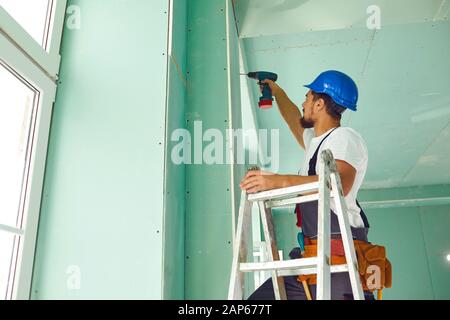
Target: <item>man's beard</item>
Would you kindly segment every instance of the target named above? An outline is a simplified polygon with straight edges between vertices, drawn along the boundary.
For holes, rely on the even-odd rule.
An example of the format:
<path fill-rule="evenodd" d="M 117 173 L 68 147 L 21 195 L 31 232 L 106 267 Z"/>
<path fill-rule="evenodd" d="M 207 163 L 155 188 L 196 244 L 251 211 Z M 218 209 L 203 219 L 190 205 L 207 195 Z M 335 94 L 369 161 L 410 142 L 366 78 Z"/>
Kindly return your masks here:
<path fill-rule="evenodd" d="M 314 123 L 311 121 L 307 121 L 303 116 L 300 120 L 300 122 L 303 128 L 307 129 L 312 128 L 314 127 Z"/>

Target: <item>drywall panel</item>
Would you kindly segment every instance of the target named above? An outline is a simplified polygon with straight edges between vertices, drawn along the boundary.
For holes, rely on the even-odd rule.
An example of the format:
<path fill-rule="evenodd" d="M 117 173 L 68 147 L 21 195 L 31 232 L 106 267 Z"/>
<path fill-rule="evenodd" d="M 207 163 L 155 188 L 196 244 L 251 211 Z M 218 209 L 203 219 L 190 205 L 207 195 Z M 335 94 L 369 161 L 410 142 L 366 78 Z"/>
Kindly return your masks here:
<path fill-rule="evenodd" d="M 296 225 L 297 221 L 295 213 L 293 207 L 292 210 L 284 209 L 273 209 L 273 217 L 275 225 L 276 237 L 277 242 L 279 250 L 282 250 L 283 254 L 283 259 L 288 260 L 290 259 L 289 256 L 290 251 L 294 248 L 299 247 L 297 239 L 297 235 L 300 230 Z"/>
<path fill-rule="evenodd" d="M 450 149 L 449 145 L 450 137 L 450 124 L 442 130 L 442 132 L 436 137 L 435 141 L 431 143 L 423 154 L 418 158 L 414 167 L 404 176 L 404 182 L 410 185 L 421 185 L 426 177 L 432 177 L 434 183 L 449 183 L 450 179 Z M 438 109 L 442 112 L 450 113 L 450 107 Z"/>
<path fill-rule="evenodd" d="M 366 202 L 383 202 L 420 199 L 442 198 L 448 197 L 450 193 L 450 184 L 440 184 L 438 185 L 425 185 L 414 187 L 393 188 L 379 189 L 363 189 L 359 191 L 358 196 L 359 201 L 364 204 Z"/>
<path fill-rule="evenodd" d="M 229 116 L 232 120 L 228 127 L 235 132 L 239 132 L 238 130 L 243 128 L 243 124 L 241 102 L 241 85 L 239 43 L 238 32 L 233 7 L 231 0 L 226 0 L 228 13 L 226 18 L 227 22 L 228 34 L 227 38 L 228 44 L 228 65 L 227 70 L 229 67 L 229 86 L 228 90 L 229 94 Z M 237 220 L 239 209 L 241 191 L 239 187 L 240 182 L 245 174 L 244 171 L 244 164 L 245 160 L 240 157 L 243 148 L 242 143 L 243 135 L 235 137 L 233 135 L 233 144 L 236 148 L 233 148 L 233 158 L 234 164 L 232 167 L 232 200 L 234 204 L 235 225 L 237 224 Z"/>
<path fill-rule="evenodd" d="M 450 280 L 449 265 L 445 256 L 450 253 L 450 236 L 448 232 L 450 217 L 450 205 L 439 205 L 438 201 L 430 202 L 438 204 L 433 206 L 412 206 L 401 200 L 417 200 L 416 204 L 427 203 L 419 199 L 446 198 L 450 193 L 450 185 L 442 185 L 424 186 L 404 188 L 395 188 L 371 190 L 362 190 L 359 194 L 359 199 L 363 208 L 366 201 L 383 202 L 387 205 L 392 201 L 398 200 L 405 207 L 390 207 L 375 209 L 365 209 L 371 223 L 370 240 L 376 243 L 385 244 L 392 262 L 394 271 L 393 282 L 393 288 L 385 291 L 385 299 L 450 299 L 448 284 Z"/>
<path fill-rule="evenodd" d="M 162 297 L 162 235 L 166 89 L 168 4 L 166 0 L 111 1 L 107 6 L 103 0 L 69 1 L 68 5 L 77 6 L 79 15 L 70 18 L 80 20 L 79 29 L 72 24 L 65 25 L 62 47 L 62 62 L 59 85 L 52 123 L 34 272 L 32 299 L 158 299 Z"/>
<path fill-rule="evenodd" d="M 189 2 L 188 11 L 188 87 L 187 126 L 192 138 L 192 157 L 199 156 L 197 164 L 187 165 L 186 172 L 186 294 L 186 299 L 223 299 L 227 297 L 232 251 L 232 187 L 231 165 L 227 163 L 225 152 L 226 129 L 229 128 L 232 115 L 229 108 L 229 78 L 227 45 L 226 1 L 220 0 L 205 1 L 195 0 Z M 218 162 L 223 164 L 207 164 L 201 154 L 213 141 L 202 142 L 202 133 L 209 129 L 218 130 L 219 136 L 216 140 L 223 144 L 216 149 Z M 195 152 L 199 148 L 201 152 Z"/>
<path fill-rule="evenodd" d="M 186 60 L 187 38 L 187 2 L 183 0 L 174 0 L 172 10 L 172 50 L 169 60 L 167 127 L 166 175 L 165 196 L 164 235 L 164 266 L 163 299 L 184 299 L 185 225 L 185 164 L 174 161 L 172 153 L 179 141 L 171 136 L 178 130 L 186 128 L 186 101 L 187 85 L 186 74 L 187 70 Z"/>
<path fill-rule="evenodd" d="M 450 261 L 448 261 L 447 256 L 450 255 L 450 205 L 445 206 L 421 207 L 419 211 L 423 229 L 423 234 L 425 242 L 425 247 L 428 258 L 429 266 L 429 270 L 431 277 L 431 283 L 433 286 L 435 299 L 450 299 Z"/>
<path fill-rule="evenodd" d="M 450 51 L 450 21 L 445 21 L 383 27 L 375 36 L 364 70 L 364 78 L 361 89 L 361 110 L 350 120 L 350 125 L 356 128 L 365 137 L 369 151 L 369 168 L 364 187 L 369 188 L 382 188 L 421 185 L 429 185 L 450 182 L 439 170 L 426 170 L 430 148 L 444 132 L 450 121 L 450 63 L 447 58 Z M 436 157 L 448 160 L 449 147 L 447 143 L 439 152 L 432 154 Z"/>
<path fill-rule="evenodd" d="M 241 37 L 254 37 L 270 35 L 283 34 L 351 28 L 366 27 L 367 21 L 372 21 L 375 13 L 379 13 L 380 21 L 383 25 L 393 25 L 432 21 L 448 20 L 450 9 L 449 1 L 437 0 L 379 0 L 375 2 L 368 0 L 342 0 L 338 2 L 333 0 L 275 0 L 271 1 L 261 0 L 235 0 L 238 21 Z"/>
<path fill-rule="evenodd" d="M 371 229 L 369 235 L 369 241 L 386 247 L 387 254 L 392 264 L 393 276 L 393 287 L 384 291 L 383 295 L 385 300 L 394 299 L 406 300 L 415 299 L 433 299 L 434 297 L 423 233 L 418 207 L 411 208 L 373 209 L 366 210 L 371 225 Z"/>

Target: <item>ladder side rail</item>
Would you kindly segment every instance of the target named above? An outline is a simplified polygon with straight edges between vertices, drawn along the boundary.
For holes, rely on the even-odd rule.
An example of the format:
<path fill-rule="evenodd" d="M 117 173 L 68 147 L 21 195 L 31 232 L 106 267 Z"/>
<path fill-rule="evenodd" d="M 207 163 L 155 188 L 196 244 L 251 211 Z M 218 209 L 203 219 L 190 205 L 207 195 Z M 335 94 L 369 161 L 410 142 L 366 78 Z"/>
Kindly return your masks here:
<path fill-rule="evenodd" d="M 335 206 L 342 238 L 346 259 L 349 271 L 349 275 L 352 288 L 353 294 L 355 300 L 365 300 L 358 268 L 358 263 L 351 230 L 345 200 L 339 175 L 336 168 L 332 168 L 331 178 L 332 188 L 335 195 L 334 199 L 335 203 Z"/>
<path fill-rule="evenodd" d="M 245 280 L 244 275 L 240 270 L 240 262 L 247 262 L 247 243 L 248 235 L 251 225 L 251 213 L 252 203 L 248 199 L 246 191 L 241 191 L 241 198 L 235 239 L 233 245 L 233 256 L 229 287 L 228 296 L 229 300 L 243 300 L 244 284 Z"/>
<path fill-rule="evenodd" d="M 273 223 L 272 213 L 270 208 L 266 208 L 264 201 L 258 201 L 264 233 L 265 240 L 267 248 L 267 255 L 269 261 L 279 261 L 280 259 L 277 247 L 274 228 Z M 276 300 L 286 300 L 287 298 L 285 289 L 284 278 L 278 276 L 277 271 L 273 270 L 272 272 L 272 279 L 275 297 Z"/>
<path fill-rule="evenodd" d="M 325 156 L 321 156 L 319 160 L 319 189 L 318 212 L 318 234 L 317 257 L 318 261 L 317 270 L 317 285 L 316 300 L 331 300 L 331 277 L 330 266 L 331 262 L 330 249 L 331 234 L 330 223 L 330 198 L 329 169 L 331 158 Z"/>
<path fill-rule="evenodd" d="M 290 274 L 310 273 L 315 268 L 304 265 L 299 267 L 281 261 L 277 247 L 271 207 L 282 206 L 299 202 L 312 201 L 314 195 L 299 196 L 300 190 L 311 192 L 315 187 L 318 192 L 315 196 L 318 200 L 318 226 L 317 265 L 315 266 L 317 274 L 317 300 L 331 300 L 331 272 L 349 272 L 354 298 L 364 300 L 364 295 L 358 271 L 357 259 L 348 216 L 344 197 L 340 177 L 331 151 L 326 150 L 321 153 L 319 161 L 319 182 L 310 184 L 274 190 L 253 195 L 249 195 L 242 190 L 235 241 L 233 245 L 233 257 L 228 298 L 236 300 L 243 298 L 244 286 L 244 274 L 254 268 L 259 269 L 271 269 L 274 292 L 276 300 L 287 299 L 283 276 Z M 247 263 L 247 241 L 250 225 L 252 201 L 257 202 L 263 227 L 268 259 L 267 264 L 257 264 Z M 331 253 L 330 202 L 332 197 L 334 202 L 341 232 L 347 263 L 341 266 L 331 266 Z"/>

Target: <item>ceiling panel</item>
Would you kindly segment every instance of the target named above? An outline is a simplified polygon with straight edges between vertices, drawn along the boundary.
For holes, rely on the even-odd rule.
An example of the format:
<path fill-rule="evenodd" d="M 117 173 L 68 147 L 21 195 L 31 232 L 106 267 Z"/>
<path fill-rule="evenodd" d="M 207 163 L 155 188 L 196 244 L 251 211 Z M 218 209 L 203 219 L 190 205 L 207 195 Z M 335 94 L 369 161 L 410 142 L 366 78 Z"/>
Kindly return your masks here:
<path fill-rule="evenodd" d="M 408 174 L 404 177 L 404 183 L 410 185 L 421 185 L 428 180 L 432 180 L 433 184 L 442 184 L 450 182 L 450 150 L 449 146 L 450 142 L 450 125 L 448 125 L 440 134 L 437 138 L 421 156 L 417 160 L 415 165 Z"/>
<path fill-rule="evenodd" d="M 350 125 L 360 131 L 366 137 L 370 153 L 371 165 L 366 178 L 366 187 L 389 186 L 406 186 L 418 183 L 423 184 L 443 183 L 441 175 L 435 169 L 432 175 L 419 175 L 420 170 L 416 171 L 417 176 L 413 178 L 411 170 L 418 165 L 418 161 L 441 134 L 450 121 L 450 43 L 450 23 L 446 21 L 390 26 L 385 27 L 376 33 L 359 85 L 361 94 L 360 111 L 350 120 Z M 441 150 L 445 155 L 450 145 Z"/>
<path fill-rule="evenodd" d="M 373 10 L 369 7 L 375 4 L 373 0 L 272 0 L 234 0 L 236 11 L 236 16 L 241 37 L 255 37 L 267 35 L 286 34 L 326 30 L 365 27 L 369 17 L 373 16 Z M 375 2 L 379 9 L 382 26 L 444 20 L 448 20 L 450 8 L 450 1 L 446 0 L 379 0 Z"/>

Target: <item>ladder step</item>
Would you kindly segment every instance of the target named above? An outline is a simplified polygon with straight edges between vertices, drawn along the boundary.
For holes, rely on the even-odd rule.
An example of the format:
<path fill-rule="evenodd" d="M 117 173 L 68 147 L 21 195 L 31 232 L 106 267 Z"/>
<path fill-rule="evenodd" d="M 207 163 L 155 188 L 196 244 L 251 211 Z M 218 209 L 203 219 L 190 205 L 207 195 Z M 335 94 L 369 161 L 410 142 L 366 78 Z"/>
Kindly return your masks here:
<path fill-rule="evenodd" d="M 309 202 L 316 201 L 320 198 L 318 194 L 312 194 L 314 195 L 300 196 L 298 197 L 279 200 L 267 201 L 266 203 L 266 208 L 284 207 L 299 203 L 305 203 Z"/>
<path fill-rule="evenodd" d="M 302 259 L 297 259 L 281 261 L 264 262 L 244 263 L 240 263 L 240 272 L 266 271 L 276 270 L 280 276 L 295 275 L 301 275 L 313 274 L 317 273 L 317 258 L 300 258 Z M 346 263 L 342 265 L 336 265 L 330 266 L 331 273 L 335 273 L 344 272 L 348 271 L 348 267 Z"/>
<path fill-rule="evenodd" d="M 274 199 L 281 198 L 285 198 L 291 196 L 297 196 L 303 193 L 309 193 L 318 191 L 319 184 L 317 181 L 312 183 L 299 185 L 286 188 L 271 190 L 254 194 L 248 195 L 248 200 L 252 202 L 269 200 Z"/>
<path fill-rule="evenodd" d="M 277 272 L 279 276 L 283 277 L 284 276 L 292 276 L 303 275 L 316 274 L 317 272 L 315 267 L 311 268 L 286 270 L 281 270 Z M 334 265 L 330 266 L 330 273 L 335 273 L 348 272 L 348 267 L 345 263 L 344 265 Z"/>
<path fill-rule="evenodd" d="M 285 270 L 303 268 L 317 268 L 317 258 L 301 258 L 303 259 L 298 259 L 278 261 L 259 262 L 247 263 L 240 263 L 240 271 L 245 272 L 258 271 L 281 270 Z"/>

